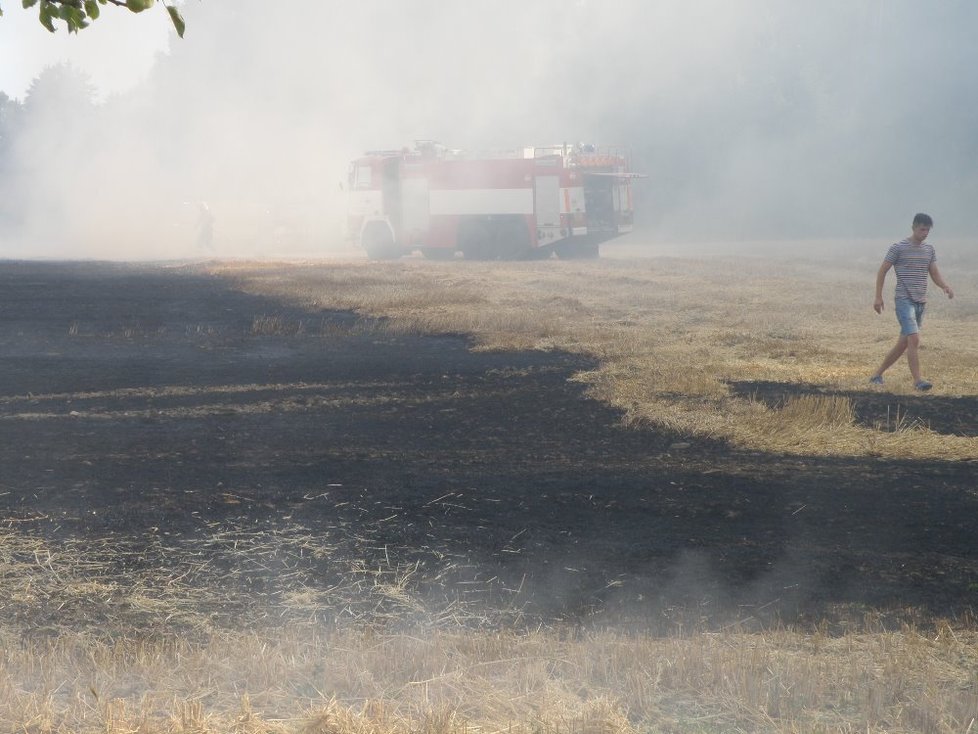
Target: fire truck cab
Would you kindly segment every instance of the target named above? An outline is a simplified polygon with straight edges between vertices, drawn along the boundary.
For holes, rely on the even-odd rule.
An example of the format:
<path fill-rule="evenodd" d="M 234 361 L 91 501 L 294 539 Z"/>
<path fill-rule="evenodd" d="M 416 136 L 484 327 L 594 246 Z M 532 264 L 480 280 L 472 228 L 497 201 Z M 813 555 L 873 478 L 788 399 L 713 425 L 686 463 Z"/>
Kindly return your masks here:
<path fill-rule="evenodd" d="M 552 255 L 564 258 L 598 257 L 600 243 L 631 230 L 633 218 L 631 180 L 639 176 L 628 171 L 626 155 L 616 150 L 599 150 L 591 146 L 547 146 L 485 154 L 469 154 L 422 140 L 414 149 L 371 151 L 351 163 L 349 178 L 348 234 L 374 259 L 391 259 L 416 251 L 434 259 L 452 258 L 460 251 L 468 259 L 520 259 Z"/>

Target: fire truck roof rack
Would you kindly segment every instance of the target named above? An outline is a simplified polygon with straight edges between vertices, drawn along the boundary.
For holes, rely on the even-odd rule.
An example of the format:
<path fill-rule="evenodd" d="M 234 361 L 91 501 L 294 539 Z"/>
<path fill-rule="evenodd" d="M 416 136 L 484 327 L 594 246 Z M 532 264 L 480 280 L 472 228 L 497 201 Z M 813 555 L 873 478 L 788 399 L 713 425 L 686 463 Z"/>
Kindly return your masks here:
<path fill-rule="evenodd" d="M 364 156 L 371 157 L 375 156 L 380 157 L 400 155 L 404 153 L 404 149 L 378 149 L 374 150 L 368 150 L 364 152 Z"/>
<path fill-rule="evenodd" d="M 538 159 L 556 157 L 563 158 L 569 167 L 584 169 L 607 168 L 620 169 L 627 165 L 628 151 L 621 146 L 598 146 L 588 143 L 566 143 L 526 147 L 514 149 L 476 150 L 452 149 L 432 139 L 416 139 L 413 148 L 367 150 L 364 156 L 381 158 L 392 157 L 415 156 L 427 159 Z"/>

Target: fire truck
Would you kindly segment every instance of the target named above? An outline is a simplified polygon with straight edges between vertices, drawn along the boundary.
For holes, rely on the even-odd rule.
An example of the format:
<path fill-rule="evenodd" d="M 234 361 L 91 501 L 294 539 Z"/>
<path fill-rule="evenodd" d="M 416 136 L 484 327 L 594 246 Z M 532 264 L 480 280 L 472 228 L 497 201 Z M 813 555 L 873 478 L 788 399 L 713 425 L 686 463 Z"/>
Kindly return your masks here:
<path fill-rule="evenodd" d="M 642 176 L 629 172 L 627 157 L 622 150 L 579 144 L 523 148 L 518 150 L 475 154 L 449 149 L 431 141 L 418 141 L 413 149 L 369 151 L 351 163 L 349 177 L 348 235 L 374 259 L 391 259 L 418 251 L 430 259 L 454 258 L 459 251 L 466 259 L 487 260 L 557 256 L 561 258 L 598 257 L 600 243 L 632 230 L 633 223 L 632 180 Z"/>

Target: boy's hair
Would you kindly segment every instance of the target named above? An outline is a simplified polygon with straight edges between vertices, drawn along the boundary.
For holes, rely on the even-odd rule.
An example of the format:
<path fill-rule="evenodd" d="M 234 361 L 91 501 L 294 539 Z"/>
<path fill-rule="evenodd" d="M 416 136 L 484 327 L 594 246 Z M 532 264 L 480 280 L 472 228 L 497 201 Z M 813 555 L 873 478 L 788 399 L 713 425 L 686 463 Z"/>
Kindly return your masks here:
<path fill-rule="evenodd" d="M 921 225 L 932 227 L 933 225 L 933 221 L 931 216 L 925 213 L 917 213 L 914 217 L 912 225 L 915 227 Z"/>

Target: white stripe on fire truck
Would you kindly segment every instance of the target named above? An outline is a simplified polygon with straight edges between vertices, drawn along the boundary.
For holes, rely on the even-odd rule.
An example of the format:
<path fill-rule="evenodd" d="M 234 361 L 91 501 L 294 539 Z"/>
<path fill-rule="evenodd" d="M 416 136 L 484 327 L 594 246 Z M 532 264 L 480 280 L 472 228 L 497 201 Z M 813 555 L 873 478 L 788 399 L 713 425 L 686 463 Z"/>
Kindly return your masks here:
<path fill-rule="evenodd" d="M 534 208 L 533 189 L 529 188 L 488 188 L 484 189 L 452 189 L 430 190 L 429 196 L 430 215 L 460 215 L 473 214 L 477 215 L 500 214 L 533 214 Z"/>

